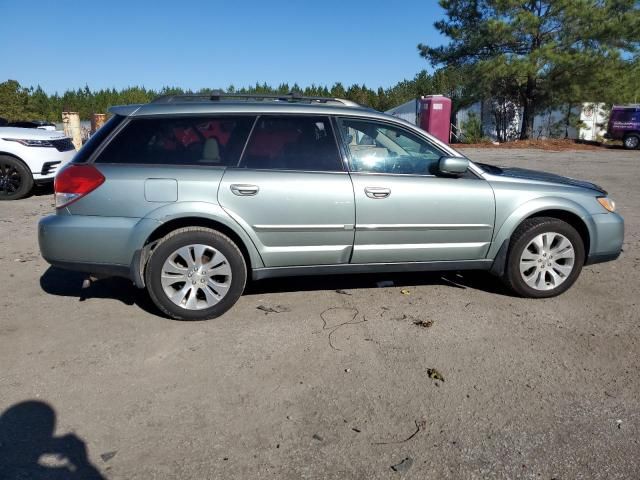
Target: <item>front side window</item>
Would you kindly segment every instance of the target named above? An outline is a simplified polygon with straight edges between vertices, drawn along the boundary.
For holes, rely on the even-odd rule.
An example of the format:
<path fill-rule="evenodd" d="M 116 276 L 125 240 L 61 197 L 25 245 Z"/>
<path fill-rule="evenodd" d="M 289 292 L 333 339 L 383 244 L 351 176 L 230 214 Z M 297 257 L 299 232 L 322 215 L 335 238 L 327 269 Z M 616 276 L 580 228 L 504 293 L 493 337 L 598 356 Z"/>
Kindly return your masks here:
<path fill-rule="evenodd" d="M 240 163 L 239 168 L 320 171 L 342 171 L 343 168 L 329 119 L 325 117 L 307 116 L 261 116 L 257 122 Z"/>
<path fill-rule="evenodd" d="M 389 124 L 353 119 L 340 119 L 339 124 L 343 138 L 349 153 L 351 171 L 360 172 L 395 174 L 436 175 L 439 158 L 445 154 L 430 143 L 409 131 Z"/>
<path fill-rule="evenodd" d="M 236 166 L 255 117 L 160 117 L 152 118 L 133 119 L 107 146 L 97 159 L 97 163 L 120 163 L 174 165 L 194 165 L 227 166 Z"/>

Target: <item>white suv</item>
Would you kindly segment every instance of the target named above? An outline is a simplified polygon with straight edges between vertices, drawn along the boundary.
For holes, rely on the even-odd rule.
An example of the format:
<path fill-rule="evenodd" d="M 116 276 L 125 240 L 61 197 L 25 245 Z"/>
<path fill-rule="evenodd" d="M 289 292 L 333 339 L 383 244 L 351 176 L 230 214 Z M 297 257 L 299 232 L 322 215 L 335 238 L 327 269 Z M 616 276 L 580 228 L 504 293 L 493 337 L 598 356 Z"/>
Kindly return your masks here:
<path fill-rule="evenodd" d="M 9 127 L 0 127 L 0 200 L 13 200 L 21 198 L 29 194 L 35 184 L 47 183 L 54 179 L 56 171 L 71 160 L 75 153 L 75 148 L 70 138 L 66 137 L 62 132 L 38 129 Z"/>

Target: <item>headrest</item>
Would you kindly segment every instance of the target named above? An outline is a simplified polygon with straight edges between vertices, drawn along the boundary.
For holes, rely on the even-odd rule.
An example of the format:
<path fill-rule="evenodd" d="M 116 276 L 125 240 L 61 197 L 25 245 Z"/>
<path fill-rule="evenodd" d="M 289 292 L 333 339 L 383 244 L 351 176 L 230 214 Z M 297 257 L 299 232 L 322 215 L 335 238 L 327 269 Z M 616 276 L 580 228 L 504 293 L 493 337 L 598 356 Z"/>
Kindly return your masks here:
<path fill-rule="evenodd" d="M 202 156 L 204 161 L 215 163 L 219 163 L 221 162 L 219 145 L 217 139 L 213 138 L 210 138 L 205 141 Z"/>

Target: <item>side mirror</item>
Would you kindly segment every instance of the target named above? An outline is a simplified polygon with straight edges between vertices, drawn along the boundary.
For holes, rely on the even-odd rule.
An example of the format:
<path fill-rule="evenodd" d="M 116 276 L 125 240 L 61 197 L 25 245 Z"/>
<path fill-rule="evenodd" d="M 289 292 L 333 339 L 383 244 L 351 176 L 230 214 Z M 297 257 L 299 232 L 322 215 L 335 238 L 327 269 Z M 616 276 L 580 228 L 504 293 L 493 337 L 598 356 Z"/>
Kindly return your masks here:
<path fill-rule="evenodd" d="M 469 166 L 469 160 L 465 158 L 457 157 L 442 157 L 439 161 L 438 167 L 440 172 L 444 174 L 451 175 L 462 175 L 468 170 Z"/>

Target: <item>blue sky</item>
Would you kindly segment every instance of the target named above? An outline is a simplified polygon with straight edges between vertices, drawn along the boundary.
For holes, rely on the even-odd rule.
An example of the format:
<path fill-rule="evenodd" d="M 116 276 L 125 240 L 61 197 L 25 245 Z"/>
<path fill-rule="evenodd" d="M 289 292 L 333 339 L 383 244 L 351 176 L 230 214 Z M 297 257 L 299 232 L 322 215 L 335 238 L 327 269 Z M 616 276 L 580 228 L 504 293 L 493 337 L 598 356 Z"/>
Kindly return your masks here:
<path fill-rule="evenodd" d="M 194 89 L 250 85 L 258 81 L 274 85 L 285 82 L 301 84 L 365 83 L 370 87 L 387 87 L 430 66 L 418 55 L 416 45 L 420 43 L 441 44 L 444 40 L 433 27 L 433 22 L 442 16 L 442 11 L 435 0 L 380 1 L 376 0 L 250 1 L 157 0 L 153 1 L 0 0 L 0 12 L 3 39 L 0 43 L 0 81 L 12 78 L 27 86 L 40 84 L 48 93 L 89 85 L 92 89 L 141 85 L 155 89 L 168 85 Z"/>

